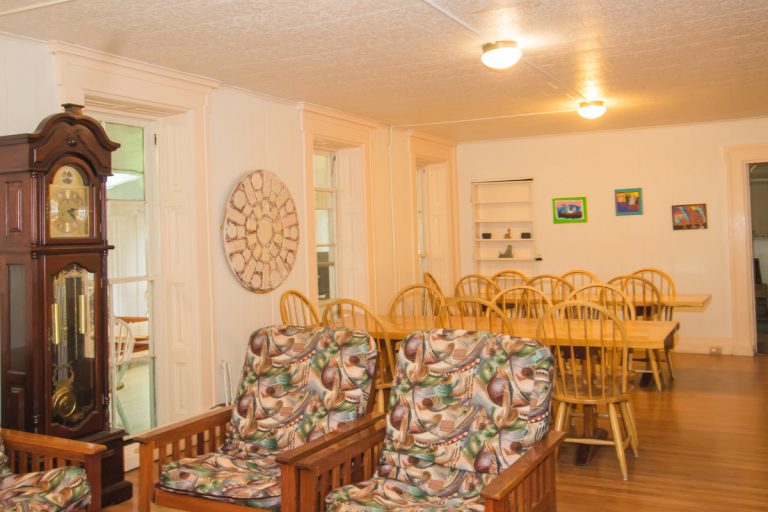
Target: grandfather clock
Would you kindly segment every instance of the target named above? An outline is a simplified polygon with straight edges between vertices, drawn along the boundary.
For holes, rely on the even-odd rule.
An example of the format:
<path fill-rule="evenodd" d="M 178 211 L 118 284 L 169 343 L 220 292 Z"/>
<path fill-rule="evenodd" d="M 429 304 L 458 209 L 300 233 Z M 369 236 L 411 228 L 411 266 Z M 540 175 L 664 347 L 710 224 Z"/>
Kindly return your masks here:
<path fill-rule="evenodd" d="M 123 479 L 123 430 L 109 428 L 107 272 L 106 199 L 106 180 L 111 174 L 111 153 L 120 146 L 110 140 L 98 122 L 82 113 L 82 106 L 65 104 L 65 112 L 45 118 L 34 133 L 0 137 L 0 361 L 2 365 L 2 427 L 90 441 L 109 445 L 108 456 L 103 462 L 103 505 L 131 498 L 131 485 Z"/>

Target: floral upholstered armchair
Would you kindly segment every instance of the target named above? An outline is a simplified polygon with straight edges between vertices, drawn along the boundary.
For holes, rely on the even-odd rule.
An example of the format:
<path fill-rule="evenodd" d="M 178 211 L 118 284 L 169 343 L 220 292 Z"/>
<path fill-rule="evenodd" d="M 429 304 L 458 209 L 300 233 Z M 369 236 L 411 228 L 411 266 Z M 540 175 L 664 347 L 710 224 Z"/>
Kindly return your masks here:
<path fill-rule="evenodd" d="M 337 443 L 332 449 L 315 452 L 298 463 L 303 496 L 317 496 L 317 502 L 303 501 L 303 510 L 326 510 L 330 512 L 366 511 L 371 512 L 402 510 L 432 512 L 555 510 L 554 452 L 564 435 L 558 432 L 548 432 L 553 374 L 553 357 L 547 349 L 534 340 L 501 335 L 453 330 L 436 329 L 432 331 L 412 333 L 402 342 L 386 419 Z"/>
<path fill-rule="evenodd" d="M 292 461 L 332 442 L 340 435 L 353 433 L 380 420 L 383 415 L 363 416 L 371 411 L 376 362 L 376 342 L 363 330 L 277 326 L 257 330 L 250 338 L 238 392 L 234 407 L 212 411 L 182 423 L 158 429 L 135 438 L 140 444 L 140 479 L 139 488 L 140 510 L 149 511 L 151 496 L 157 504 L 189 510 L 255 510 L 298 511 L 298 487 Z M 154 465 L 155 455 L 158 459 L 157 470 Z"/>
<path fill-rule="evenodd" d="M 0 510 L 19 512 L 67 512 L 87 507 L 90 512 L 101 510 L 101 459 L 106 447 L 101 445 L 0 428 Z M 62 465 L 67 460 L 69 465 Z"/>

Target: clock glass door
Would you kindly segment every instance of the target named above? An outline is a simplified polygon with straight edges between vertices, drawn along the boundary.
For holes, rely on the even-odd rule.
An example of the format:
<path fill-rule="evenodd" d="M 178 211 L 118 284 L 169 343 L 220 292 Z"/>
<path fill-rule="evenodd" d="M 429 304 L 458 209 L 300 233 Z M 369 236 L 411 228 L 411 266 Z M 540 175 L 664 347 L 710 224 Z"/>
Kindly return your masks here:
<path fill-rule="evenodd" d="M 95 403 L 96 384 L 95 379 L 96 363 L 94 325 L 94 274 L 76 264 L 71 264 L 53 277 L 53 301 L 51 305 L 52 328 L 51 339 L 52 389 L 51 401 L 52 421 L 68 428 L 76 428 L 85 420 L 94 409 Z"/>

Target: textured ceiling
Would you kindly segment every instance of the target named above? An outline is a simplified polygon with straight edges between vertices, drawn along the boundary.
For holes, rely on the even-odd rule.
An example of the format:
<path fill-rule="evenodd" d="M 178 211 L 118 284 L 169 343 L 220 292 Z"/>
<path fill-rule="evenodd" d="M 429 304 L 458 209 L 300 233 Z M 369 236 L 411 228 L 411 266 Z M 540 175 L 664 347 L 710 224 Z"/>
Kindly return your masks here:
<path fill-rule="evenodd" d="M 281 98 L 314 103 L 396 125 L 420 125 L 421 130 L 459 140 L 484 139 L 704 121 L 768 115 L 768 0 L 303 0 L 72 0 L 16 13 L 9 11 L 48 4 L 52 1 L 0 0 L 0 31 L 46 40 L 57 40 L 221 80 L 225 83 Z M 502 38 L 518 40 L 525 54 L 522 61 L 506 72 L 490 72 L 479 62 L 480 46 L 485 42 Z M 582 120 L 573 111 L 581 97 L 604 99 L 609 109 L 603 118 L 593 121 Z M 446 10 L 453 18 L 428 4 Z"/>

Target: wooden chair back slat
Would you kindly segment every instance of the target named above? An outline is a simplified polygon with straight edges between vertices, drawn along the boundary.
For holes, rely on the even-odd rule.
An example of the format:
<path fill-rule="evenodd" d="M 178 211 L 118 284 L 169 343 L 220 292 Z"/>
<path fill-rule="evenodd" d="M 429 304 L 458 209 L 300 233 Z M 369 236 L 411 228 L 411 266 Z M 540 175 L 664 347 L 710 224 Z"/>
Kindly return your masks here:
<path fill-rule="evenodd" d="M 491 301 L 500 291 L 498 287 L 492 280 L 485 276 L 478 274 L 470 274 L 461 278 L 456 284 L 454 292 L 455 297 L 474 297 L 488 301 Z"/>
<path fill-rule="evenodd" d="M 526 274 L 516 270 L 509 269 L 498 272 L 491 277 L 491 279 L 497 286 L 502 291 L 513 287 L 525 285 L 529 278 Z"/>
<path fill-rule="evenodd" d="M 633 320 L 636 318 L 634 305 L 628 295 L 619 288 L 615 286 L 606 284 L 595 283 L 581 287 L 572 292 L 567 299 L 569 301 L 578 301 L 596 304 L 608 310 L 622 320 Z"/>
<path fill-rule="evenodd" d="M 511 322 L 493 302 L 475 297 L 454 297 L 446 300 L 441 321 L 443 328 L 506 334 L 513 335 L 513 327 Z"/>
<path fill-rule="evenodd" d="M 529 279 L 526 285 L 535 288 L 539 290 L 549 297 L 553 304 L 557 304 L 566 300 L 573 290 L 573 286 L 567 281 L 558 276 L 550 274 L 542 274 Z"/>
<path fill-rule="evenodd" d="M 573 288 L 575 290 L 591 284 L 596 284 L 601 282 L 599 278 L 595 274 L 590 271 L 581 269 L 576 269 L 565 273 L 560 277 L 569 283 Z"/>
<path fill-rule="evenodd" d="M 445 296 L 437 280 L 434 275 L 429 272 L 424 272 L 423 277 L 424 284 L 432 288 L 441 296 Z"/>
<path fill-rule="evenodd" d="M 629 370 L 625 328 L 623 322 L 607 309 L 592 303 L 577 301 L 568 301 L 554 306 L 538 323 L 537 338 L 549 347 L 555 357 L 557 380 L 554 396 L 557 400 L 594 402 L 594 403 L 614 401 L 626 394 Z"/>
<path fill-rule="evenodd" d="M 550 298 L 538 289 L 528 286 L 517 286 L 501 291 L 492 301 L 502 312 L 506 316 L 513 319 L 522 318 L 541 318 L 553 306 Z"/>
<path fill-rule="evenodd" d="M 321 324 L 318 312 L 316 308 L 306 296 L 297 290 L 288 290 L 282 294 L 280 302 L 281 319 L 283 324 L 297 326 L 313 326 Z"/>
<path fill-rule="evenodd" d="M 400 290 L 392 300 L 388 308 L 388 316 L 431 317 L 435 317 L 440 316 L 444 305 L 444 299 L 435 289 L 427 285 L 415 284 L 406 287 Z"/>
<path fill-rule="evenodd" d="M 670 301 L 674 301 L 676 297 L 676 287 L 674 281 L 669 274 L 659 269 L 653 268 L 642 268 L 635 271 L 630 275 L 638 276 L 644 278 L 652 283 L 658 290 L 660 295 Z M 663 305 L 661 316 L 662 320 L 672 321 L 674 316 L 674 307 L 670 305 Z"/>

